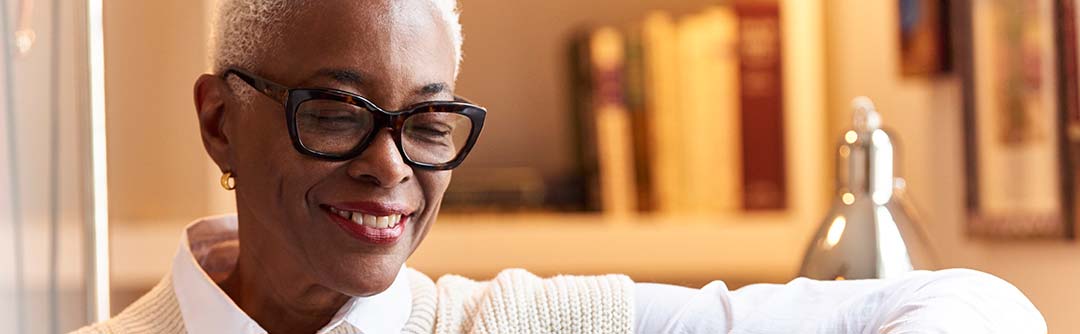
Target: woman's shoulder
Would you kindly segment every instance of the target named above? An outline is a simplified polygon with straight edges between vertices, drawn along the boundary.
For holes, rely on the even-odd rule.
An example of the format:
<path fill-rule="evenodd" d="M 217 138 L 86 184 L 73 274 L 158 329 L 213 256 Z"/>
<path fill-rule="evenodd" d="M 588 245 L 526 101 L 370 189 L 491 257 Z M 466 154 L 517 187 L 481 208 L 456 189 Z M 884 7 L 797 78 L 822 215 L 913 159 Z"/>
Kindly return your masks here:
<path fill-rule="evenodd" d="M 106 321 L 87 326 L 72 332 L 72 334 L 112 334 L 135 333 L 186 333 L 182 317 L 171 280 L 171 274 L 166 274 L 164 278 L 148 292 L 118 314 Z"/>

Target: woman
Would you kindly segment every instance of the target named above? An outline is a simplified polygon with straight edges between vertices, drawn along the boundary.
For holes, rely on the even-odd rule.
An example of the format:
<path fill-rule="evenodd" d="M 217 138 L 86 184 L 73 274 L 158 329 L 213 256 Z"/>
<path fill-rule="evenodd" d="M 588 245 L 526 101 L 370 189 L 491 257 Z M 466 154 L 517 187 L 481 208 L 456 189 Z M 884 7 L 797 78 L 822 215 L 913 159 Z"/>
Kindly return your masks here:
<path fill-rule="evenodd" d="M 719 280 L 699 290 L 656 284 L 636 284 L 621 275 L 541 279 L 521 270 L 506 270 L 490 282 L 478 282 L 451 275 L 436 282 L 404 265 L 433 225 L 453 169 L 465 158 L 479 135 L 486 111 L 453 95 L 463 43 L 454 0 L 343 1 L 226 0 L 220 9 L 214 48 L 214 73 L 201 76 L 195 84 L 194 98 L 204 146 L 223 174 L 222 186 L 236 192 L 237 215 L 198 220 L 185 229 L 170 273 L 155 288 L 111 320 L 81 329 L 78 333 L 265 333 L 642 332 L 836 333 L 953 331 L 1026 333 L 1047 331 L 1041 315 L 1016 288 L 990 275 L 964 270 L 920 272 L 889 281 L 818 282 L 800 279 L 785 285 L 756 285 L 732 293 Z"/>

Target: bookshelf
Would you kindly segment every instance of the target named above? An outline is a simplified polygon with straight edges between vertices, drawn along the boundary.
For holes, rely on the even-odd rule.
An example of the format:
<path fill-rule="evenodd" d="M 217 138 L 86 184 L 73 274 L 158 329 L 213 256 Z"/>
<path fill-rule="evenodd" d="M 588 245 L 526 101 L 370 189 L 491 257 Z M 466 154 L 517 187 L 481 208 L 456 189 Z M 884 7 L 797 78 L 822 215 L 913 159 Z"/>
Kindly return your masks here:
<path fill-rule="evenodd" d="M 721 279 L 734 286 L 755 282 L 785 282 L 795 276 L 805 247 L 827 206 L 832 192 L 826 168 L 831 165 L 833 137 L 825 131 L 829 114 L 825 109 L 825 53 L 823 1 L 780 0 L 781 46 L 785 54 L 782 60 L 783 82 L 783 117 L 788 209 L 780 212 L 766 213 L 735 212 L 700 215 L 668 215 L 629 213 L 618 215 L 595 213 L 443 214 L 409 264 L 433 276 L 450 273 L 486 279 L 506 267 L 522 267 L 541 275 L 572 274 L 625 273 L 637 280 L 699 285 L 714 279 Z"/>

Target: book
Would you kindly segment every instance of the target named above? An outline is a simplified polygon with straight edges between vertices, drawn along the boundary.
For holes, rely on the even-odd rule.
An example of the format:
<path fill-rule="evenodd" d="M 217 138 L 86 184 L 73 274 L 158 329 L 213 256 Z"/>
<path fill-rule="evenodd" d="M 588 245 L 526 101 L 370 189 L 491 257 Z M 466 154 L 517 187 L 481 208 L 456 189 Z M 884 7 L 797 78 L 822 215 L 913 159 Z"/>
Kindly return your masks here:
<path fill-rule="evenodd" d="M 715 6 L 683 19 L 678 25 L 679 92 L 682 138 L 682 165 L 683 175 L 681 184 L 685 197 L 681 211 L 692 213 L 711 213 L 737 211 L 741 205 L 741 181 L 739 111 L 739 61 L 737 49 L 737 23 L 734 11 L 727 6 Z"/>
<path fill-rule="evenodd" d="M 749 211 L 762 210 L 781 210 L 787 207 L 787 184 L 786 179 L 783 113 L 783 92 L 780 14 L 777 3 L 755 3 L 736 5 L 739 25 L 739 85 L 741 113 L 742 172 L 742 208 Z"/>
<path fill-rule="evenodd" d="M 627 29 L 603 28 L 588 30 L 577 38 L 572 76 L 584 189 L 588 192 L 587 207 L 608 212 L 649 211 L 664 214 L 705 214 L 751 210 L 785 210 L 787 195 L 784 143 L 779 8 L 775 3 L 753 3 L 734 6 L 714 6 L 678 19 L 663 11 L 653 11 Z"/>
<path fill-rule="evenodd" d="M 585 194 L 585 207 L 592 211 L 600 211 L 606 214 L 625 215 L 637 210 L 637 200 L 631 118 L 625 99 L 625 36 L 612 26 L 582 31 L 575 39 L 571 53 L 574 68 L 572 72 L 572 90 L 577 127 L 579 155 L 579 171 L 582 176 L 582 190 Z"/>
<path fill-rule="evenodd" d="M 646 90 L 646 68 L 644 52 L 643 27 L 640 22 L 626 30 L 625 45 L 624 88 L 625 102 L 630 118 L 632 139 L 631 137 L 634 171 L 634 181 L 636 192 L 636 203 L 638 212 L 649 212 L 655 210 L 655 192 L 653 188 L 651 163 L 654 158 L 653 147 L 650 141 L 653 124 L 648 113 Z"/>
<path fill-rule="evenodd" d="M 591 30 L 582 29 L 576 32 L 570 43 L 568 58 L 570 70 L 568 85 L 570 92 L 573 130 L 574 166 L 573 179 L 579 182 L 573 182 L 566 185 L 576 188 L 570 192 L 580 194 L 581 209 L 585 211 L 601 211 L 601 206 L 598 163 L 596 147 L 595 120 L 592 114 L 592 70 L 590 54 L 590 44 Z"/>
<path fill-rule="evenodd" d="M 649 182 L 648 189 L 652 192 L 650 206 L 655 212 L 666 213 L 676 212 L 683 207 L 682 174 L 681 169 L 683 161 L 681 134 L 682 121 L 680 111 L 678 64 L 676 46 L 677 28 L 675 19 L 667 12 L 655 11 L 646 15 L 641 26 L 641 39 L 644 74 L 643 86 L 645 119 L 649 124 L 649 130 L 645 135 L 650 157 L 645 168 L 649 174 Z"/>
<path fill-rule="evenodd" d="M 626 104 L 624 91 L 625 57 L 625 39 L 620 31 L 612 27 L 602 27 L 592 33 L 589 46 L 592 71 L 592 108 L 594 120 L 601 205 L 602 210 L 605 214 L 624 215 L 636 211 L 636 200 L 635 177 L 630 115 Z"/>

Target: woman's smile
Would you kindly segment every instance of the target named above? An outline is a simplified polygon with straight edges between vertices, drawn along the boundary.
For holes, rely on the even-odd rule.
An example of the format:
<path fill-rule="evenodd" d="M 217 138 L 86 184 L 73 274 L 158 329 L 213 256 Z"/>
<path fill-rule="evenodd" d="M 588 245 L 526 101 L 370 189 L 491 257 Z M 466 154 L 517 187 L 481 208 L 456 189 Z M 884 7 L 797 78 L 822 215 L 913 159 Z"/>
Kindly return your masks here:
<path fill-rule="evenodd" d="M 325 204 L 320 206 L 330 219 L 349 235 L 361 241 L 373 244 L 391 245 L 397 242 L 404 233 L 414 209 L 408 209 L 405 205 L 375 202 L 344 202 L 331 205 Z"/>

